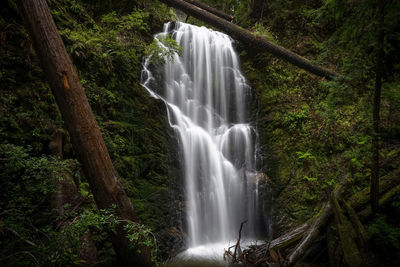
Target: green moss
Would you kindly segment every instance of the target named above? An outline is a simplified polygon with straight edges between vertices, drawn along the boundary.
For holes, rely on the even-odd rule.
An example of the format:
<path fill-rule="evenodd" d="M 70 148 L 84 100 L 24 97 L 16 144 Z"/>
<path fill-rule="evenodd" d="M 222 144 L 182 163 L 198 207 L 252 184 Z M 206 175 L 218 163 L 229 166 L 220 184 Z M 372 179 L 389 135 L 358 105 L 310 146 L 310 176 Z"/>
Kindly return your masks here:
<path fill-rule="evenodd" d="M 155 30 L 161 29 L 163 22 L 168 20 L 173 16 L 173 12 L 157 1 L 133 1 L 123 4 L 119 1 L 109 1 L 107 10 L 92 1 L 65 1 L 51 0 L 50 2 L 51 11 L 69 54 L 76 68 L 100 127 L 109 152 L 125 189 L 132 200 L 142 223 L 152 228 L 157 236 L 168 229 L 169 219 L 169 186 L 176 177 L 171 175 L 173 171 L 173 133 L 168 124 L 164 105 L 160 101 L 150 97 L 146 89 L 139 84 L 144 52 L 152 41 L 152 35 Z M 50 137 L 55 130 L 63 127 L 62 120 L 19 15 L 12 11 L 12 6 L 1 11 L 0 24 L 0 33 L 7 37 L 0 44 L 0 113 L 0 139 L 2 143 L 9 143 L 32 146 L 31 156 L 47 154 Z M 64 158 L 76 158 L 67 133 L 64 129 Z M 82 192 L 90 197 L 85 177 L 81 177 Z"/>

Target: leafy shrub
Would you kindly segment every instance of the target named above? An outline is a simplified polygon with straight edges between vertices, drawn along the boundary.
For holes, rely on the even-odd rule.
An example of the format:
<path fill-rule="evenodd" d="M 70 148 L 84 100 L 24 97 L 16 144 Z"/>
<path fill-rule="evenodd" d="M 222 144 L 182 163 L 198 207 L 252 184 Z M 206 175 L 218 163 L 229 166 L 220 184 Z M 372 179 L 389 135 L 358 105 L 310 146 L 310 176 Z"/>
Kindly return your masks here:
<path fill-rule="evenodd" d="M 181 55 L 182 47 L 169 35 L 165 35 L 153 40 L 153 41 L 150 45 L 146 47 L 145 51 L 145 55 L 149 57 L 150 62 L 155 65 L 161 65 L 165 63 L 165 61 L 173 61 L 175 55 Z"/>
<path fill-rule="evenodd" d="M 400 228 L 392 226 L 393 225 L 388 224 L 385 217 L 377 217 L 368 227 L 368 231 L 371 237 L 372 242 L 376 245 L 377 248 L 382 251 L 389 250 L 395 250 L 400 251 Z"/>

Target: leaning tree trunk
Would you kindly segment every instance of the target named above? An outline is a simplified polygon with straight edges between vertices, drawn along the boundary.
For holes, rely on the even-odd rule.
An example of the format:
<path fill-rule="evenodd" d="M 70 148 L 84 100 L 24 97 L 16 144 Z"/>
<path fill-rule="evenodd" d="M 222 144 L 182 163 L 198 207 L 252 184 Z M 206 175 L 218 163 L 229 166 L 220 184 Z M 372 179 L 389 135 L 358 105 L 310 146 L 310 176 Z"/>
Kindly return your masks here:
<path fill-rule="evenodd" d="M 35 46 L 37 54 L 47 78 L 69 134 L 91 188 L 96 203 L 99 208 L 110 208 L 113 204 L 122 221 L 134 221 L 136 217 L 132 204 L 122 187 L 119 181 L 93 113 L 90 106 L 86 95 L 56 27 L 47 4 L 45 0 L 19 0 L 19 7 Z M 141 246 L 135 249 L 131 249 L 121 224 L 112 238 L 113 245 L 120 261 L 126 265 L 147 266 L 152 265 L 149 247 Z"/>
<path fill-rule="evenodd" d="M 182 0 L 159 0 L 170 6 L 178 9 L 221 30 L 226 32 L 252 49 L 262 52 L 267 51 L 280 58 L 309 72 L 327 79 L 332 79 L 338 76 L 338 74 L 323 67 L 312 64 L 309 60 L 278 45 L 271 42 L 264 38 L 255 35 L 243 28 L 202 9 L 196 6 Z"/>

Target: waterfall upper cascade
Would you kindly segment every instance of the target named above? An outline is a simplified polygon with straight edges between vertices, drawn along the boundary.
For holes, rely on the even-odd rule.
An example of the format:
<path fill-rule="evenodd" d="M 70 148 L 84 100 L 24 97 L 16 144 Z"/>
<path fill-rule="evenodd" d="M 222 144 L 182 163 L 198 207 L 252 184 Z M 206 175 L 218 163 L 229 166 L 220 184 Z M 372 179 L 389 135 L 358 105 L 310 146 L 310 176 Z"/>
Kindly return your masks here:
<path fill-rule="evenodd" d="M 161 67 L 151 66 L 149 58 L 146 60 L 142 74 L 142 84 L 155 97 L 162 99 L 167 104 L 169 122 L 179 136 L 180 148 L 182 152 L 182 167 L 185 183 L 188 241 L 189 248 L 212 243 L 228 244 L 237 239 L 239 226 L 242 221 L 248 220 L 244 228 L 244 235 L 250 238 L 256 236 L 259 223 L 258 185 L 255 168 L 256 150 L 256 132 L 249 122 L 248 105 L 250 97 L 250 88 L 240 70 L 238 57 L 232 45 L 232 40 L 228 35 L 206 28 L 179 22 L 173 23 L 164 24 L 164 31 L 155 36 L 160 46 L 164 45 L 161 39 L 170 34 L 182 48 L 182 55 L 174 54 L 172 60 L 167 60 Z"/>

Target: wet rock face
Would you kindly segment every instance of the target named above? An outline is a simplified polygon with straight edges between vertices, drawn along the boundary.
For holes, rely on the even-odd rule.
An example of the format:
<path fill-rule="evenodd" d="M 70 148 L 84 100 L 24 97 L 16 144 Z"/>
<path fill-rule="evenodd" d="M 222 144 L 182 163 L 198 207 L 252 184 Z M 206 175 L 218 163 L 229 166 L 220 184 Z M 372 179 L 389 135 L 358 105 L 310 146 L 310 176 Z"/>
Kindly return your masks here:
<path fill-rule="evenodd" d="M 170 218 L 168 227 L 165 231 L 165 237 L 166 235 L 165 243 L 168 253 L 167 257 L 170 258 L 175 256 L 184 249 L 186 248 L 187 233 L 185 229 L 186 222 L 184 188 L 184 184 L 182 174 L 180 167 L 181 155 L 178 148 L 179 147 L 178 140 L 175 134 L 171 128 L 171 137 L 173 141 L 171 146 L 172 150 L 171 156 L 173 160 L 172 163 L 172 167 L 170 171 L 171 182 L 169 186 L 170 202 L 169 206 Z"/>
<path fill-rule="evenodd" d="M 159 123 L 159 128 L 164 132 L 160 135 L 158 140 L 152 140 L 152 142 L 158 145 L 163 155 L 163 161 L 159 163 L 160 169 L 159 173 L 153 173 L 155 176 L 161 174 L 157 181 L 157 185 L 161 193 L 156 193 L 154 197 L 149 197 L 149 206 L 142 211 L 140 215 L 143 223 L 150 219 L 152 224 L 153 232 L 156 238 L 157 251 L 157 255 L 162 261 L 175 256 L 186 247 L 185 241 L 186 237 L 184 229 L 184 211 L 185 207 L 184 202 L 184 185 L 181 172 L 179 146 L 177 137 L 175 132 L 169 125 L 167 119 L 167 113 L 165 109 L 165 104 L 161 101 L 147 96 L 150 100 L 151 104 L 154 108 L 154 117 Z M 151 213 L 153 210 L 157 210 L 156 214 Z M 156 192 L 149 192 L 154 194 Z"/>

